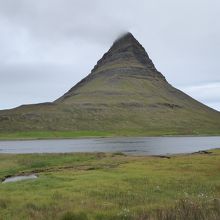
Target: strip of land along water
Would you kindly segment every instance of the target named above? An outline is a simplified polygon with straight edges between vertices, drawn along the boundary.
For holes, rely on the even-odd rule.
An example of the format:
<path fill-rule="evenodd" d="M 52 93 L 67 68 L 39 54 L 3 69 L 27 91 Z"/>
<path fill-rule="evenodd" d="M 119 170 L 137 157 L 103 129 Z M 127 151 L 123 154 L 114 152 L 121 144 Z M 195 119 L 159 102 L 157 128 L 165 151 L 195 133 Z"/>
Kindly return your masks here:
<path fill-rule="evenodd" d="M 43 153 L 61 153 L 84 152 L 122 152 L 127 154 L 140 155 L 163 155 L 172 154 L 189 153 L 211 149 L 220 148 L 220 137 L 154 137 L 132 138 L 115 138 L 73 139 L 51 140 L 39 140 L 17 141 L 0 141 L 0 153 L 15 154 Z"/>

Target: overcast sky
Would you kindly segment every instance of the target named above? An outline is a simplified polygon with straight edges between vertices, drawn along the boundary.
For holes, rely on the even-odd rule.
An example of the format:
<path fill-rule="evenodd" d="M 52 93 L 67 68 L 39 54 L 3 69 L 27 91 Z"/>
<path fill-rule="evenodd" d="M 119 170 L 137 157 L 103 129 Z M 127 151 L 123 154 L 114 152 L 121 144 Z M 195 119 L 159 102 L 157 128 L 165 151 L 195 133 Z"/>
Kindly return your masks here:
<path fill-rule="evenodd" d="M 182 90 L 193 97 L 215 109 L 220 110 L 220 0 L 187 0 L 183 1 L 171 0 L 41 0 L 0 0 L 0 110 L 14 107 L 24 104 L 52 101 L 62 95 L 80 80 L 87 75 L 96 63 L 112 44 L 114 40 L 124 32 L 130 31 L 145 48 L 157 68 L 167 79 L 172 85 Z"/>

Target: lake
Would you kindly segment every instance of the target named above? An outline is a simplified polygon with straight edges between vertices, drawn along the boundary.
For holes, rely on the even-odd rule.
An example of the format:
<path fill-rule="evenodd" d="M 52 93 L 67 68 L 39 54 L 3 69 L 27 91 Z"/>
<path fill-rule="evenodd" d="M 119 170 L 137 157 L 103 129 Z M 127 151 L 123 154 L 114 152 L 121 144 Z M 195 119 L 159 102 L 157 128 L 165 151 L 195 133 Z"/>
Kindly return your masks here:
<path fill-rule="evenodd" d="M 0 153 L 16 154 L 39 153 L 59 153 L 82 152 L 122 152 L 127 154 L 142 155 L 165 155 L 169 154 L 190 153 L 205 150 L 216 148 L 220 148 L 220 137 L 137 137 L 134 138 L 130 137 L 125 137 L 123 138 L 99 138 L 77 139 L 46 140 L 36 140 L 14 141 L 0 141 Z"/>

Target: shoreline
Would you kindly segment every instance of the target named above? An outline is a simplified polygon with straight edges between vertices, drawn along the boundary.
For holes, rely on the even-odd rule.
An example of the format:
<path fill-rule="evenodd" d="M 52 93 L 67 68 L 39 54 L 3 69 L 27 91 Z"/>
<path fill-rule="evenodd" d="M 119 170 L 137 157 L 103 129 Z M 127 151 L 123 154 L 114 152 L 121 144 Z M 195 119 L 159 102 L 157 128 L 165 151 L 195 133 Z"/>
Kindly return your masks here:
<path fill-rule="evenodd" d="M 187 153 L 182 153 L 164 154 L 133 154 L 120 151 L 110 152 L 105 152 L 99 151 L 89 152 L 51 152 L 33 153 L 1 153 L 1 150 L 0 152 L 0 156 L 4 155 L 5 156 L 26 156 L 45 155 L 50 156 L 54 155 L 58 156 L 59 155 L 85 155 L 83 154 L 94 155 L 100 154 L 109 155 L 117 155 L 131 157 L 138 157 L 142 158 L 147 157 L 154 158 L 169 159 L 173 157 L 184 156 L 199 155 L 208 154 L 212 154 L 211 150 L 212 151 L 216 151 L 220 150 L 220 146 L 219 148 L 211 148 L 203 150 L 195 151 Z"/>
<path fill-rule="evenodd" d="M 93 136 L 82 136 L 64 137 L 66 136 L 60 137 L 17 137 L 19 138 L 13 137 L 12 138 L 2 137 L 0 135 L 0 142 L 3 141 L 28 141 L 47 140 L 72 140 L 95 139 L 99 139 L 118 138 L 160 138 L 165 137 L 163 138 L 170 137 L 175 137 L 173 138 L 180 137 L 220 137 L 220 134 L 190 134 L 184 135 L 179 134 L 175 135 L 139 135 L 141 136 L 135 135 L 130 135 L 132 136 L 124 135 L 119 135 Z"/>

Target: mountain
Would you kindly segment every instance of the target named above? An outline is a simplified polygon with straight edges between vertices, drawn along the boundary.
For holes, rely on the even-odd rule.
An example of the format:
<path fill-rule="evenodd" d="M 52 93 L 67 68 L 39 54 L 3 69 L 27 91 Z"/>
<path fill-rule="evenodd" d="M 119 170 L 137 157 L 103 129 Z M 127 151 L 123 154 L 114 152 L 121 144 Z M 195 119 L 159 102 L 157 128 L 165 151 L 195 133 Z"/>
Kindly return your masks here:
<path fill-rule="evenodd" d="M 220 113 L 202 104 L 169 84 L 166 79 L 156 68 L 143 47 L 134 37 L 131 33 L 127 33 L 115 42 L 109 50 L 98 62 L 89 75 L 82 80 L 61 97 L 51 103 L 45 103 L 21 106 L 15 109 L 0 111 L 0 132 L 23 131 L 108 131 L 117 134 L 125 134 L 131 132 L 146 134 L 213 134 L 220 133 Z"/>

